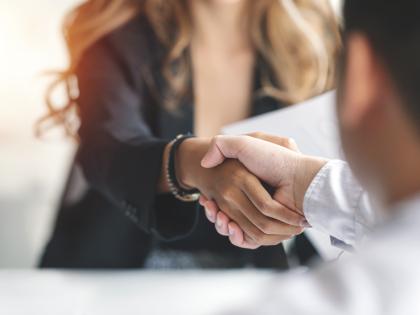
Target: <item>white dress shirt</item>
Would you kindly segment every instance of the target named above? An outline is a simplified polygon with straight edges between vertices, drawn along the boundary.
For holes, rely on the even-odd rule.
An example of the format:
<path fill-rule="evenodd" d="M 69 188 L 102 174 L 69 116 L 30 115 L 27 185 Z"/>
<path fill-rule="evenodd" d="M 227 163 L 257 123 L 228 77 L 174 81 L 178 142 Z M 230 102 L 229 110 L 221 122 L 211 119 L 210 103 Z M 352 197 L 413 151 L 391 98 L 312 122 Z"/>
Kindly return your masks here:
<path fill-rule="evenodd" d="M 347 164 L 341 161 L 330 161 L 318 174 L 309 187 L 304 200 L 304 212 L 313 228 L 321 230 L 342 241 L 357 248 L 357 253 L 330 264 L 325 265 L 313 272 L 296 274 L 292 272 L 276 276 L 268 283 L 265 291 L 253 301 L 248 301 L 242 310 L 228 314 L 263 314 L 306 315 L 310 314 L 329 315 L 345 314 L 364 315 L 420 315 L 420 194 L 388 210 L 389 216 L 382 220 L 384 212 L 375 212 L 370 205 L 366 194 L 354 178 Z"/>
<path fill-rule="evenodd" d="M 316 176 L 310 185 L 305 195 L 304 202 L 304 208 L 305 216 L 313 228 L 326 233 L 350 246 L 357 247 L 366 237 L 369 232 L 381 216 L 379 212 L 375 212 L 371 206 L 369 198 L 366 192 L 354 177 L 352 172 L 346 162 L 338 160 L 332 160 L 323 167 Z"/>

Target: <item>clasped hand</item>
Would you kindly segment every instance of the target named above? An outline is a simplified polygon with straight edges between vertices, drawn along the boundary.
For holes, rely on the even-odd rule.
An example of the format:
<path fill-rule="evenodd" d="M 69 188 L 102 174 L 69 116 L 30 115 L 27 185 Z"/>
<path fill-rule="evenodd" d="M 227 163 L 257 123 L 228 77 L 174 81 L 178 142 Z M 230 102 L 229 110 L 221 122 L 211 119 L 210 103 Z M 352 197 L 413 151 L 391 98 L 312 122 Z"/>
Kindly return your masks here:
<path fill-rule="evenodd" d="M 309 225 L 303 214 L 303 200 L 305 192 L 313 178 L 326 162 L 325 160 L 305 156 L 299 153 L 297 146 L 294 141 L 286 138 L 259 133 L 246 136 L 218 136 L 213 139 L 207 152 L 201 162 L 202 168 L 213 169 L 228 167 L 234 162 L 246 168 L 234 174 L 235 180 L 232 186 L 226 187 L 221 200 L 203 191 L 199 203 L 205 208 L 206 216 L 215 226 L 218 233 L 229 237 L 231 243 L 236 246 L 251 249 L 269 245 L 275 245 L 300 233 Z M 262 185 L 261 181 L 275 189 L 272 197 Z"/>

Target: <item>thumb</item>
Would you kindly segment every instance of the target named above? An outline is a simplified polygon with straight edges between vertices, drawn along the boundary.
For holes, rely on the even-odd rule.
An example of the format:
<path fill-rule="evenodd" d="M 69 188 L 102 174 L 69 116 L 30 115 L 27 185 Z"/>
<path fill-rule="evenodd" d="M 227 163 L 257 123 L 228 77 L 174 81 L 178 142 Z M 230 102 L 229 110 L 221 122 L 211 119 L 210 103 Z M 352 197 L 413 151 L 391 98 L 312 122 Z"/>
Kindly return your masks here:
<path fill-rule="evenodd" d="M 217 140 L 213 139 L 207 152 L 204 156 L 201 161 L 201 166 L 205 168 L 212 168 L 222 164 L 225 159 L 225 157 L 220 149 L 217 144 Z"/>
<path fill-rule="evenodd" d="M 217 166 L 221 164 L 227 158 L 239 158 L 239 153 L 241 149 L 244 144 L 244 136 L 217 136 L 213 138 L 208 151 L 203 158 L 201 162 L 201 166 L 205 168 L 212 168 Z"/>

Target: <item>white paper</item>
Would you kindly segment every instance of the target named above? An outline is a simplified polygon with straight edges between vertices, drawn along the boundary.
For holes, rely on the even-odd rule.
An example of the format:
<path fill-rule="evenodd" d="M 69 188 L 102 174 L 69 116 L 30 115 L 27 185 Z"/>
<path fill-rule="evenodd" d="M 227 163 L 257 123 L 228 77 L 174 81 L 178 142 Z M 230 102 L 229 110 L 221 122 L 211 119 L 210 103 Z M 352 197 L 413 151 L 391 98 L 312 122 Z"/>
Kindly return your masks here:
<path fill-rule="evenodd" d="M 335 106 L 336 100 L 336 92 L 329 92 L 302 103 L 272 112 L 229 125 L 222 129 L 223 134 L 232 135 L 246 134 L 257 131 L 293 138 L 297 143 L 299 148 L 304 154 L 334 159 L 343 158 L 339 137 Z M 329 235 L 310 229 L 304 232 L 318 251 L 324 260 L 332 260 L 337 258 L 341 251 L 331 245 Z"/>
<path fill-rule="evenodd" d="M 328 158 L 338 158 L 342 157 L 338 132 L 335 106 L 336 92 L 329 92 L 302 103 L 255 117 L 229 125 L 222 129 L 222 133 L 231 135 L 236 134 L 244 134 L 257 131 L 293 138 L 297 142 L 300 149 L 303 153 L 310 155 L 320 156 Z"/>

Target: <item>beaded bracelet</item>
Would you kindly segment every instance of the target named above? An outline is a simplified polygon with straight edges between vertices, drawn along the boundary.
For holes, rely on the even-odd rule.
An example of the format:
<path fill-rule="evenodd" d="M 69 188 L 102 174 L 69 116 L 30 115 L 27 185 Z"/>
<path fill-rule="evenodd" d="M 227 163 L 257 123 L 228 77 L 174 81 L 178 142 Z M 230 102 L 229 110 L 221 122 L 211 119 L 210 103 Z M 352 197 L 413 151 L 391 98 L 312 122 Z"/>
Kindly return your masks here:
<path fill-rule="evenodd" d="M 195 136 L 188 134 L 186 135 L 179 135 L 171 142 L 169 154 L 168 161 L 166 169 L 166 175 L 169 188 L 172 194 L 179 200 L 186 202 L 194 202 L 199 199 L 200 193 L 197 189 L 184 189 L 179 183 L 177 179 L 176 172 L 176 159 L 175 161 L 177 151 L 180 145 L 186 140 Z"/>

